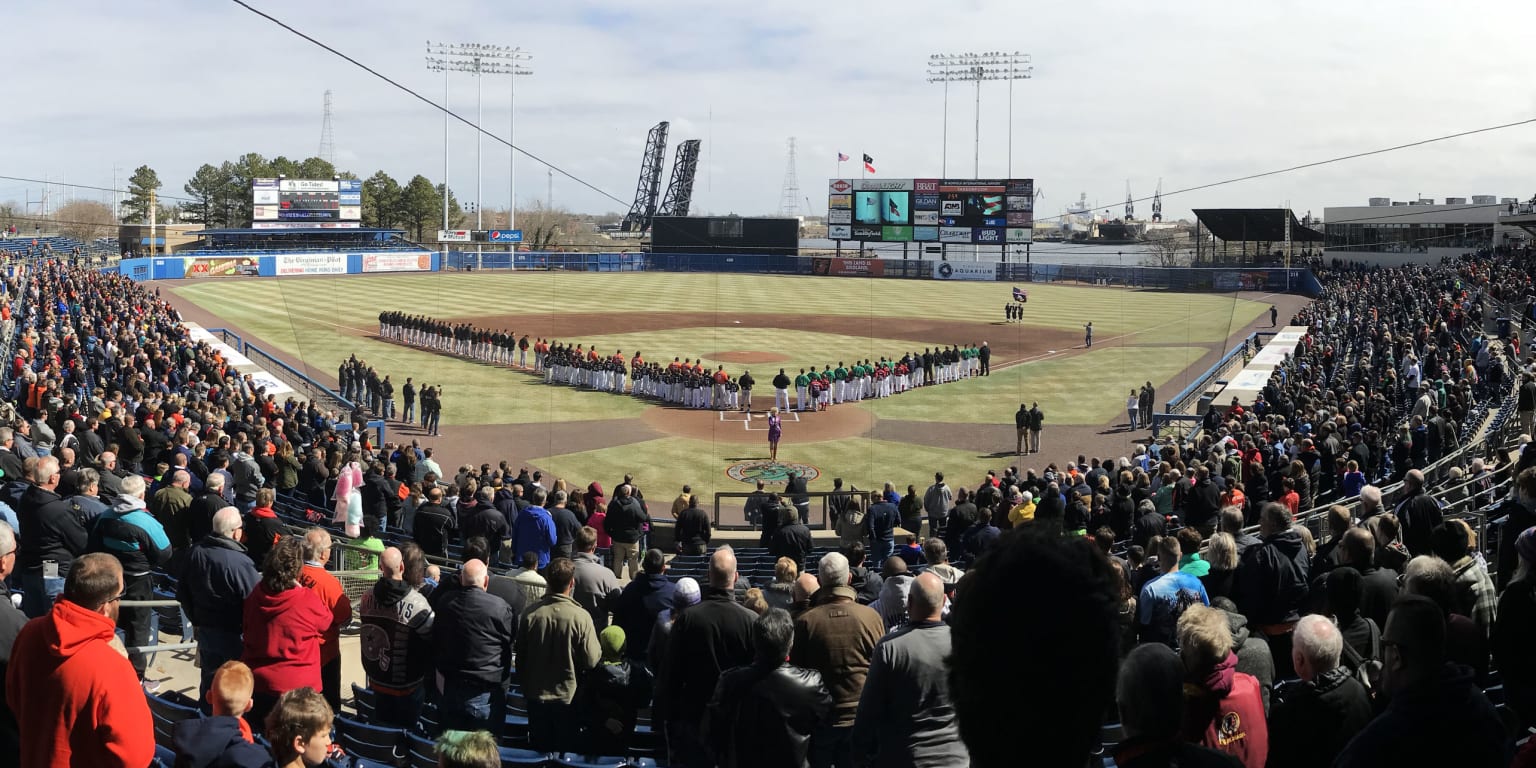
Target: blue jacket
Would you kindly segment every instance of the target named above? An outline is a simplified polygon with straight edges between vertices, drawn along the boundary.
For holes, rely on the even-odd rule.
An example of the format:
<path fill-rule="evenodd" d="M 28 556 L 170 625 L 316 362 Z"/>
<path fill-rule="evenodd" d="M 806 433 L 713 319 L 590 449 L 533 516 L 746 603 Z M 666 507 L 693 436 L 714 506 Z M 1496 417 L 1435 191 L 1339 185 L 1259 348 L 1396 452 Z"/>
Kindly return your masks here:
<path fill-rule="evenodd" d="M 899 514 L 896 506 L 888 501 L 882 501 L 869 507 L 865 521 L 869 538 L 872 543 L 877 541 L 894 542 L 894 530 L 900 521 Z"/>
<path fill-rule="evenodd" d="M 173 737 L 177 768 L 262 768 L 272 763 L 266 750 L 247 741 L 241 731 L 239 718 L 232 716 L 195 717 L 175 724 Z"/>
<path fill-rule="evenodd" d="M 110 553 L 119 559 L 125 575 L 131 576 L 148 574 L 152 570 L 162 568 L 169 559 L 171 552 L 170 543 L 162 525 L 147 511 L 144 501 L 137 498 L 123 497 L 110 509 L 95 518 L 89 533 L 88 551 Z"/>
<path fill-rule="evenodd" d="M 670 607 L 676 586 L 663 574 L 643 574 L 625 586 L 613 608 L 614 624 L 623 629 L 626 639 L 626 654 L 630 659 L 646 660 L 651 633 L 656 624 L 656 619 L 662 610 Z"/>
<path fill-rule="evenodd" d="M 515 526 L 512 533 L 514 556 L 520 558 L 523 552 L 534 551 L 538 557 L 538 568 L 542 569 L 549 563 L 551 551 L 557 542 L 557 534 L 551 515 L 542 507 L 530 506 L 517 516 Z"/>
<path fill-rule="evenodd" d="M 227 538 L 211 534 L 183 552 L 173 566 L 173 574 L 178 580 L 177 598 L 194 626 L 241 632 L 243 624 L 243 608 L 245 601 L 260 580 L 260 576 L 243 545 Z"/>

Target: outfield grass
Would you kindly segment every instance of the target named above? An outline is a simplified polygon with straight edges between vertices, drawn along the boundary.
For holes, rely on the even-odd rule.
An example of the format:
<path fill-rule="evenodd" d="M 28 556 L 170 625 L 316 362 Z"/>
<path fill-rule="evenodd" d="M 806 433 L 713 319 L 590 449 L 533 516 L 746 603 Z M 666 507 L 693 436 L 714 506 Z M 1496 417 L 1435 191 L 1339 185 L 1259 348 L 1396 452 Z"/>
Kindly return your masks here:
<path fill-rule="evenodd" d="M 1005 284 L 716 274 L 522 272 L 405 274 L 271 279 L 215 279 L 175 286 L 176 293 L 331 378 L 340 362 L 354 353 L 400 381 L 411 375 L 420 383 L 446 383 L 443 422 L 448 425 L 562 422 L 636 417 L 647 405 L 635 400 L 538 385 L 529 376 L 372 340 L 379 310 L 392 309 L 446 318 L 552 313 L 717 312 L 724 322 L 733 313 L 848 316 L 890 338 L 728 327 L 606 334 L 564 340 L 644 352 L 652 360 L 740 350 L 785 354 L 791 361 L 759 366 L 761 373 L 899 352 L 927 345 L 900 338 L 903 318 L 997 321 L 1012 289 Z M 1120 392 L 1149 378 L 1163 390 L 1167 380 L 1200 354 L 1199 345 L 1218 345 L 1268 306 L 1227 296 L 1032 284 L 1024 325 L 998 326 L 994 338 L 1044 327 L 1078 332 L 1091 319 L 1100 348 L 1080 357 L 1031 363 L 1012 373 L 961 386 L 974 388 L 960 401 L 950 386 L 865 405 L 883 418 L 975 423 L 1006 422 L 1022 394 L 1041 401 L 1057 424 L 1099 424 L 1117 416 L 1124 402 Z"/>
<path fill-rule="evenodd" d="M 379 310 L 394 309 L 449 319 L 536 313 L 719 312 L 805 314 L 872 317 L 897 321 L 904 316 L 965 321 L 1000 321 L 1002 307 L 1012 295 L 1008 284 L 731 274 L 522 272 L 492 273 L 429 273 L 248 280 L 229 278 L 178 286 L 175 291 L 211 311 L 261 314 L 276 311 L 299 315 L 295 322 L 334 323 L 362 330 L 375 329 Z M 1026 314 L 1029 325 L 1077 331 L 1091 319 L 1100 338 L 1144 330 L 1142 341 L 1217 342 L 1267 309 L 1267 305 L 1218 294 L 1188 294 L 1043 284 L 1031 285 Z"/>
<path fill-rule="evenodd" d="M 1160 394 L 1171 394 L 1184 384 L 1170 388 L 1169 381 L 1208 351 L 1202 347 L 1158 346 L 1105 346 L 1088 352 L 1026 363 L 995 371 L 989 376 L 904 393 L 895 397 L 865 401 L 858 404 L 883 419 L 975 424 L 1010 422 L 1019 402 L 1038 402 L 1050 425 L 1103 425 L 1124 417 L 1126 394 L 1150 379 Z"/>
<path fill-rule="evenodd" d="M 636 467 L 638 456 L 645 456 L 643 466 L 652 467 L 653 476 L 639 475 L 636 479 L 646 493 L 655 514 L 657 500 L 670 501 L 685 482 L 707 497 L 717 492 L 752 491 L 752 486 L 732 479 L 725 474 L 726 467 L 735 462 L 768 459 L 766 437 L 761 445 L 718 443 L 685 438 L 667 438 L 582 453 L 543 457 L 534 460 L 547 474 L 584 484 L 596 480 L 605 482 L 615 474 L 615 467 Z M 964 473 L 974 473 L 979 460 L 974 452 L 924 447 L 915 451 L 912 445 L 882 440 L 855 438 L 805 444 L 795 444 L 792 424 L 786 426 L 778 457 L 782 461 L 809 464 L 818 468 L 822 476 L 810 484 L 810 490 L 831 490 L 833 477 L 841 477 L 863 489 L 879 488 L 884 481 L 929 477 L 936 471 L 942 471 L 965 482 L 976 482 Z"/>

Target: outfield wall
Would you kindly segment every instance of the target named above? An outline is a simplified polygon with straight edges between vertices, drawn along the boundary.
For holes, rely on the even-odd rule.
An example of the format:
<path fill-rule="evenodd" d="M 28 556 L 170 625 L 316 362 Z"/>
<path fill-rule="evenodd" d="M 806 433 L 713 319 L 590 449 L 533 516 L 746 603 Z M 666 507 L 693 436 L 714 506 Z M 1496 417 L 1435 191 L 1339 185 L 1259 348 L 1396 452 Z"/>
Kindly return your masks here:
<path fill-rule="evenodd" d="M 440 253 L 424 251 L 383 251 L 379 252 L 323 252 L 217 256 L 166 256 L 122 259 L 114 269 L 119 273 L 137 281 L 194 278 L 367 274 L 394 272 L 431 272 L 440 269 Z"/>

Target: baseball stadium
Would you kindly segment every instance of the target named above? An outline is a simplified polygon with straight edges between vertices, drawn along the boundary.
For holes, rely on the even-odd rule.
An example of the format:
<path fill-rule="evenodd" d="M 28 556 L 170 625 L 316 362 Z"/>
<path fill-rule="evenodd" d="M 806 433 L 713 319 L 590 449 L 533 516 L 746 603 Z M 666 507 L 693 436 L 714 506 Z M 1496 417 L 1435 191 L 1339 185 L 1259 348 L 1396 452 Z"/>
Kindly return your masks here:
<path fill-rule="evenodd" d="M 1302 297 L 1254 292 L 1205 294 L 1082 285 L 1030 284 L 1020 322 L 1005 322 L 1000 308 L 1013 300 L 1008 286 L 995 283 L 886 280 L 807 276 L 633 272 L 484 271 L 261 279 L 189 279 L 175 282 L 169 295 L 189 320 L 224 329 L 273 353 L 315 379 L 334 387 L 337 367 L 353 356 L 402 384 L 408 376 L 419 386 L 439 385 L 443 402 L 440 434 L 434 440 L 442 466 L 505 461 L 556 477 L 600 481 L 616 467 L 629 467 L 646 486 L 670 491 L 688 485 L 703 495 L 749 492 L 758 478 L 782 484 L 785 467 L 799 468 L 815 490 L 827 490 L 834 475 L 863 488 L 940 471 L 968 477 L 1019 463 L 1013 415 L 1021 404 L 1037 405 L 1046 418 L 1041 461 L 1074 459 L 1079 453 L 1119 457 L 1151 433 L 1129 429 L 1124 396 L 1148 383 L 1167 396 L 1185 388 L 1257 329 L 1267 328 L 1269 307 L 1278 304 L 1287 317 Z M 750 411 L 682 408 L 658 400 L 547 383 L 528 353 L 526 369 L 403 344 L 380 336 L 380 309 L 548 340 L 665 363 L 682 357 L 735 378 L 748 371 L 758 383 Z M 989 374 L 812 411 L 785 413 L 780 461 L 769 463 L 766 418 L 774 403 L 772 377 L 866 360 L 893 360 L 932 348 L 986 343 L 990 349 Z M 386 434 L 395 441 L 422 436 L 419 425 L 389 422 Z M 1085 347 L 1084 324 L 1093 322 L 1094 345 Z"/>

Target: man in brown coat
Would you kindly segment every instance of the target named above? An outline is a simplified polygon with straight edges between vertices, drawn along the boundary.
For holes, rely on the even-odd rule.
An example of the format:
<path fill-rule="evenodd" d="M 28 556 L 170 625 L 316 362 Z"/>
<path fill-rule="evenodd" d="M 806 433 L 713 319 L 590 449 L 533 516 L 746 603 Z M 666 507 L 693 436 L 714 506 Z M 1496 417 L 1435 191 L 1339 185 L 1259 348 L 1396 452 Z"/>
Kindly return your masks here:
<path fill-rule="evenodd" d="M 885 632 L 884 623 L 874 610 L 855 602 L 858 593 L 850 586 L 850 565 L 845 555 L 833 551 L 821 559 L 817 576 L 820 587 L 813 607 L 796 619 L 791 664 L 819 671 L 833 700 L 835 717 L 830 725 L 821 727 L 812 737 L 810 763 L 813 768 L 852 765 L 852 731 L 858 706 L 874 649 Z"/>

